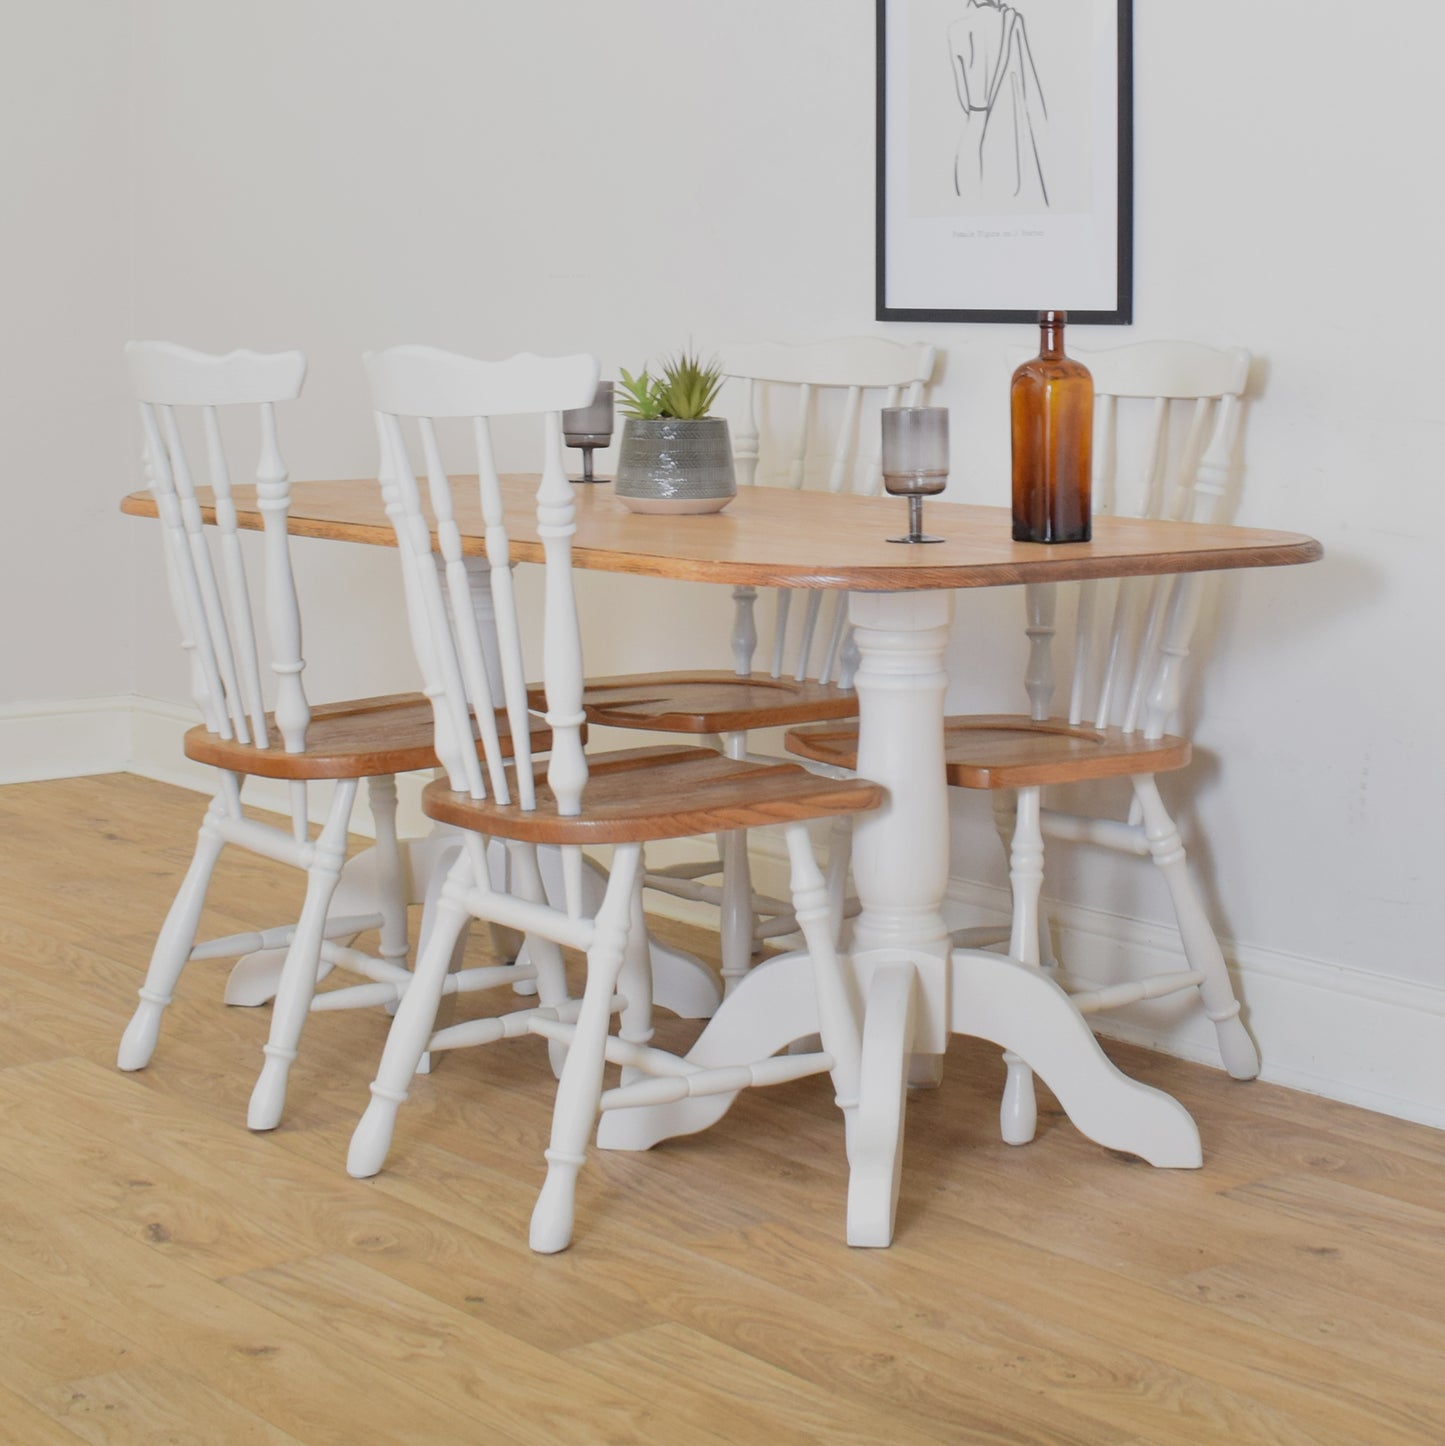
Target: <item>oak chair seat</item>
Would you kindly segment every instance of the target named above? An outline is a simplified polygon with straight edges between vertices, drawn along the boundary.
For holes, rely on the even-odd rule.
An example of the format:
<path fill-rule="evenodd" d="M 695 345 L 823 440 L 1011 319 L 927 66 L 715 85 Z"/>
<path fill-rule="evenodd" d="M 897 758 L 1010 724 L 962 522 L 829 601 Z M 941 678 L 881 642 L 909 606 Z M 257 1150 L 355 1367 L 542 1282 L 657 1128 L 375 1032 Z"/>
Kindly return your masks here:
<path fill-rule="evenodd" d="M 945 777 L 950 786 L 984 790 L 1012 789 L 1170 771 L 1185 767 L 1191 759 L 1191 743 L 1185 738 L 1167 735 L 1153 740 L 1115 726 L 1099 727 L 1058 718 L 1035 720 L 1026 715 L 964 715 L 945 719 Z M 784 739 L 787 750 L 797 756 L 843 768 L 856 768 L 858 735 L 856 722 L 790 730 Z"/>
<path fill-rule="evenodd" d="M 271 746 L 262 749 L 249 742 L 221 738 L 200 725 L 185 734 L 184 751 L 191 759 L 243 775 L 291 780 L 327 780 L 376 777 L 437 767 L 432 706 L 423 694 L 406 693 L 317 705 L 312 709 L 304 753 L 287 753 L 273 714 L 266 715 Z M 550 732 L 540 720 L 535 720 L 530 731 L 532 749 L 543 752 L 549 746 Z M 504 713 L 496 718 L 505 753 L 511 757 L 510 730 Z"/>
<path fill-rule="evenodd" d="M 773 727 L 791 727 L 802 723 L 857 717 L 857 699 L 853 689 L 811 679 L 798 680 L 756 672 L 742 676 L 727 669 L 626 675 L 588 680 L 584 693 L 584 708 L 591 723 L 614 727 L 698 734 L 714 734 Z"/>
<path fill-rule="evenodd" d="M 883 796 L 880 786 L 863 780 L 839 781 L 814 775 L 797 765 L 744 762 L 727 759 L 710 749 L 686 746 L 659 746 L 590 756 L 585 814 L 559 816 L 555 797 L 540 775 L 536 781 L 536 808 L 528 810 L 454 791 L 444 779 L 435 780 L 423 793 L 422 810 L 433 819 L 490 836 L 539 844 L 572 845 L 635 843 L 809 820 L 877 807 Z"/>

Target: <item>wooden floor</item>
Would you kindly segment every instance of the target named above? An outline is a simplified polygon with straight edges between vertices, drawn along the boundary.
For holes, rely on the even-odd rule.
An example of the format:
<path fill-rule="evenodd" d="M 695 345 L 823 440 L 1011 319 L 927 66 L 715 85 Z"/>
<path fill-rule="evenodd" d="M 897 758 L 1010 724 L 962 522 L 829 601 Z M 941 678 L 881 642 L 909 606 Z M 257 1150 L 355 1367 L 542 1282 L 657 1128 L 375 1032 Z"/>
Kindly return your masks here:
<path fill-rule="evenodd" d="M 349 1181 L 341 1163 L 381 1045 L 385 1019 L 360 1012 L 311 1019 L 282 1129 L 258 1138 L 242 1122 L 269 1014 L 223 1007 L 224 963 L 191 966 L 148 1071 L 118 1074 L 113 1052 L 202 809 L 197 795 L 124 776 L 0 788 L 0 1442 L 566 1443 L 641 1442 L 1438 1443 L 1445 1440 L 1445 1136 L 1438 1132 L 1130 1049 L 1110 1047 L 1122 1067 L 1177 1094 L 1201 1123 L 1207 1158 L 1202 1172 L 1161 1172 L 1086 1143 L 1044 1098 L 1039 1139 L 1024 1150 L 1000 1145 L 994 1124 L 1002 1069 L 994 1050 L 955 1040 L 942 1089 L 912 1099 L 897 1242 L 887 1252 L 844 1246 L 842 1135 L 823 1080 L 753 1094 L 710 1134 L 633 1157 L 594 1153 L 582 1180 L 576 1245 L 560 1257 L 534 1257 L 525 1245 L 551 1097 L 544 1047 L 535 1039 L 459 1053 L 413 1089 L 387 1169 L 372 1182 Z M 206 925 L 213 932 L 284 921 L 300 896 L 276 865 L 224 858 Z M 670 1043 L 697 1026 L 667 1025 Z"/>

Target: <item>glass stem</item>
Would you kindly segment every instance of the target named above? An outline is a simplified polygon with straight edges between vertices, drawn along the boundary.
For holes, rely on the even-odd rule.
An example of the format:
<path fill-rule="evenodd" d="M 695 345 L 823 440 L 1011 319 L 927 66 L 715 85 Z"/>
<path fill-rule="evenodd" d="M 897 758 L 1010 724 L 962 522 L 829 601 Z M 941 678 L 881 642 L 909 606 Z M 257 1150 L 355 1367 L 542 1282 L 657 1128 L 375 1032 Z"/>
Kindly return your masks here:
<path fill-rule="evenodd" d="M 586 484 L 594 482 L 593 463 L 593 447 L 584 445 L 583 450 L 584 465 L 583 480 Z"/>
<path fill-rule="evenodd" d="M 913 494 L 908 497 L 909 511 L 909 541 L 921 541 L 923 536 L 922 529 L 922 515 L 923 499 L 922 495 Z"/>

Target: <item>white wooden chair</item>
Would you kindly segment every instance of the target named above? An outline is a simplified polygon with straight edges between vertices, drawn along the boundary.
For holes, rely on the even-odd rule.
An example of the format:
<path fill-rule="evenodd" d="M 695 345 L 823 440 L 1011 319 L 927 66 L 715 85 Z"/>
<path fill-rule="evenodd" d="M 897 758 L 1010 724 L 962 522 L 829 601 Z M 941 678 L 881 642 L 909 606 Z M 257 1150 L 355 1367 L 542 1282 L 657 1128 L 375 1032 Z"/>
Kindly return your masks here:
<path fill-rule="evenodd" d="M 1030 703 L 1027 714 L 962 716 L 946 719 L 947 781 L 953 786 L 994 791 L 996 822 L 1009 853 L 1012 896 L 1011 956 L 1052 969 L 1065 989 L 1072 981 L 1055 964 L 1041 907 L 1045 836 L 1152 859 L 1164 878 L 1178 922 L 1187 969 L 1073 994 L 1073 1002 L 1086 1015 L 1194 989 L 1216 1029 L 1223 1063 L 1232 1076 L 1245 1080 L 1258 1074 L 1258 1054 L 1243 1022 L 1222 952 L 1189 872 L 1179 833 L 1160 797 L 1155 775 L 1189 764 L 1189 739 L 1166 733 L 1179 712 L 1182 674 L 1199 608 L 1198 574 L 1026 587 L 1028 659 L 1024 686 Z M 1093 373 L 1096 396 L 1093 495 L 1095 512 L 1219 523 L 1231 516 L 1240 409 L 1251 363 L 1248 352 L 1161 341 L 1078 355 Z M 1125 821 L 1042 807 L 1042 788 L 1124 776 L 1132 783 L 1132 806 Z M 1031 1140 L 1037 1123 L 1031 1073 L 1024 1061 L 1007 1054 L 1008 1075 L 1001 1115 L 1003 1135 L 1012 1144 Z M 843 723 L 789 733 L 790 752 L 846 768 L 856 759 L 856 726 Z M 1147 425 L 1133 436 L 1142 466 L 1135 477 L 1120 467 L 1121 439 L 1132 414 Z M 968 930 L 955 941 L 979 947 L 992 943 L 997 931 Z M 1058 692 L 1067 698 L 1066 711 L 1054 711 Z M 1062 608 L 1057 593 L 1073 594 Z"/>
<path fill-rule="evenodd" d="M 721 370 L 743 390 L 743 412 L 733 435 L 739 486 L 770 485 L 872 495 L 881 491 L 879 406 L 921 404 L 937 355 L 931 345 L 867 337 L 794 345 L 771 343 L 726 346 L 717 353 Z M 760 651 L 756 587 L 734 588 L 733 668 L 589 679 L 583 701 L 590 721 L 603 726 L 690 734 L 734 758 L 752 757 L 749 735 L 759 730 L 858 715 L 852 677 L 857 662 L 847 623 L 847 593 L 816 590 L 795 602 L 793 590 L 776 588 Z M 765 941 L 796 930 L 787 902 L 753 893 L 745 834 L 740 832 L 719 838 L 718 859 L 649 869 L 646 887 L 720 908 L 724 989 L 734 988 Z M 830 854 L 829 880 L 836 912 L 841 912 L 848 853 L 848 821 L 840 819 Z"/>
<path fill-rule="evenodd" d="M 425 790 L 423 806 L 430 817 L 465 830 L 465 844 L 440 891 L 411 984 L 396 1013 L 366 1111 L 352 1139 L 347 1168 L 354 1177 L 374 1175 L 384 1163 L 400 1104 L 422 1053 L 533 1033 L 565 1047 L 543 1186 L 532 1217 L 531 1245 L 540 1252 L 558 1251 L 572 1239 L 575 1180 L 599 1111 L 715 1093 L 830 1071 L 847 1119 L 858 1095 L 858 1023 L 849 985 L 836 957 L 824 882 L 810 850 L 805 822 L 874 807 L 881 793 L 873 784 L 820 778 L 793 764 L 761 766 L 686 745 L 644 748 L 589 758 L 583 749 L 582 657 L 571 569 L 574 501 L 563 464 L 560 413 L 591 400 L 599 374 L 594 358 L 520 356 L 492 364 L 422 347 L 398 347 L 366 359 L 373 400 L 387 441 L 381 483 L 397 534 L 418 658 L 436 711 L 437 751 L 448 774 Z M 823 1051 L 704 1070 L 649 1045 L 651 1007 L 648 952 L 642 913 L 642 846 L 653 840 L 753 827 L 764 822 L 784 824 L 794 865 L 794 904 L 816 966 Z M 529 703 L 506 520 L 491 448 L 490 418 L 539 413 L 546 448 L 536 515 L 545 550 L 544 683 L 552 749 L 544 780 L 524 746 L 511 767 L 487 727 L 500 699 L 519 739 Z M 434 1028 L 455 941 L 472 917 L 525 932 L 538 986 L 537 1003 L 503 1015 Z M 463 418 L 473 431 L 499 650 L 489 666 L 468 593 L 468 574 L 435 422 Z M 595 915 L 585 908 L 581 846 L 612 845 L 610 876 Z M 416 418 L 431 511 L 436 520 L 442 563 L 434 567 L 428 517 L 407 453 L 403 422 Z M 535 856 L 541 845 L 560 846 L 566 906 L 549 905 Z M 587 953 L 583 998 L 569 998 L 559 945 Z M 486 839 L 505 840 L 510 862 L 511 892 L 494 887 L 486 856 Z M 470 713 L 480 727 L 485 759 L 453 742 L 467 734 Z M 621 1086 L 602 1092 L 605 1063 L 623 1065 Z M 620 1030 L 610 1034 L 611 1014 L 621 1010 Z"/>
<path fill-rule="evenodd" d="M 307 367 L 303 353 L 207 355 L 164 342 L 131 342 L 126 355 L 143 427 L 146 473 L 162 522 L 168 581 L 202 724 L 185 735 L 185 755 L 217 769 L 217 789 L 203 821 L 191 862 L 160 932 L 135 1011 L 118 1050 L 122 1070 L 143 1069 L 152 1058 L 165 1009 L 187 962 L 286 948 L 263 1064 L 249 1104 L 248 1122 L 253 1129 L 274 1128 L 282 1115 L 287 1080 L 307 1011 L 394 1003 L 407 984 L 407 883 L 395 833 L 397 772 L 436 767 L 430 705 L 419 693 L 310 705 L 303 686 L 302 632 L 287 531 L 290 486 L 277 439 L 275 407 L 299 396 Z M 293 865 L 307 875 L 306 897 L 297 923 L 196 943 L 198 923 L 215 863 L 227 843 Z M 258 426 L 257 499 L 263 516 L 264 620 L 253 613 L 220 410 L 254 412 Z M 366 778 L 376 833 L 377 914 L 327 917 L 345 855 L 353 803 L 360 779 Z M 250 777 L 288 781 L 292 822 L 287 830 L 245 815 L 240 794 Z M 214 527 L 204 522 L 187 442 L 204 457 L 204 479 L 215 492 Z M 309 821 L 309 786 L 324 780 L 335 788 L 323 827 L 313 838 Z M 339 964 L 369 982 L 316 994 L 317 974 Z M 355 934 L 380 929 L 378 957 L 348 947 Z M 275 704 L 267 708 L 267 673 Z"/>

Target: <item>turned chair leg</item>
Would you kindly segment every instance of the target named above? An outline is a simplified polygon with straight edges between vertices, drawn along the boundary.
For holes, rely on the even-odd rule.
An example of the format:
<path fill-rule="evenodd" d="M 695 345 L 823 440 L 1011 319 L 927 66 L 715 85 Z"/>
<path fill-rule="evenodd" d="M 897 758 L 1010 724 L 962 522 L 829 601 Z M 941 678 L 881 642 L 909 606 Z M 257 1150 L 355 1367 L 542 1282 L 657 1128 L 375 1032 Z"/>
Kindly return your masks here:
<path fill-rule="evenodd" d="M 1000 789 L 993 792 L 991 796 L 993 818 L 995 827 L 1005 858 L 1009 857 L 1012 848 L 1017 812 L 1016 797 L 1014 791 L 1009 789 Z"/>
<path fill-rule="evenodd" d="M 408 904 L 409 892 L 406 868 L 396 830 L 398 795 L 394 775 L 371 777 L 368 781 L 368 799 L 375 826 L 375 853 L 377 861 L 378 904 L 382 919 L 379 948 L 380 958 L 403 967 L 408 951 Z"/>
<path fill-rule="evenodd" d="M 1033 787 L 1018 790 L 1010 854 L 1010 881 L 1012 896 L 1012 928 L 1008 954 L 1020 962 L 1037 967 L 1040 962 L 1040 902 L 1043 878 L 1044 846 L 1040 815 L 1040 789 Z M 1000 1113 L 1001 1138 L 1015 1146 L 1029 1143 L 1036 1133 L 1037 1113 L 1033 1074 L 1027 1063 L 1011 1051 L 1004 1052 L 1007 1073 Z"/>
<path fill-rule="evenodd" d="M 1006 860 L 1010 859 L 1017 817 L 1017 800 L 1014 790 L 996 790 L 992 795 L 994 825 Z M 1039 966 L 1052 969 L 1056 964 L 1047 919 L 1041 899 L 1037 929 L 1039 945 Z"/>
<path fill-rule="evenodd" d="M 118 1068 L 128 1071 L 143 1069 L 150 1061 L 157 1041 L 163 1012 L 171 1001 L 177 981 L 193 949 L 203 907 L 213 870 L 225 842 L 217 824 L 226 810 L 218 797 L 211 803 L 201 825 L 192 859 L 158 936 L 144 982 L 139 991 L 140 1002 L 124 1032 L 117 1054 Z"/>
<path fill-rule="evenodd" d="M 525 937 L 525 958 L 536 969 L 536 980 L 530 990 L 517 989 L 519 993 L 534 993 L 540 1006 L 558 1008 L 569 998 L 565 962 L 560 946 L 553 940 L 534 934 Z M 507 845 L 509 868 L 513 891 L 527 902 L 545 906 L 548 900 L 536 845 L 511 840 Z M 548 1039 L 549 1061 L 554 1077 L 560 1079 L 567 1052 L 566 1044 L 556 1039 Z"/>
<path fill-rule="evenodd" d="M 255 1131 L 274 1129 L 282 1115 L 288 1077 L 315 990 L 327 917 L 345 859 L 349 823 L 358 785 L 355 779 L 338 781 L 325 825 L 313 845 L 313 860 L 307 871 L 307 887 L 303 907 L 281 970 L 268 1042 L 263 1046 L 264 1062 L 251 1096 L 248 1111 L 248 1126 Z"/>
<path fill-rule="evenodd" d="M 628 935 L 619 980 L 619 990 L 626 1002 L 619 1019 L 618 1035 L 627 1043 L 646 1047 L 654 1034 L 652 1010 L 653 998 L 651 952 L 644 910 L 643 886 L 645 875 L 645 853 L 638 869 L 630 907 Z M 627 1066 L 622 1072 L 622 1083 L 626 1084 L 642 1076 L 642 1072 Z"/>
<path fill-rule="evenodd" d="M 352 1136 L 347 1157 L 347 1172 L 356 1179 L 375 1175 L 383 1165 L 391 1143 L 396 1116 L 432 1034 L 455 947 L 471 917 L 468 907 L 457 901 L 473 884 L 472 858 L 464 851 L 454 862 L 438 897 L 411 981 L 396 1009 L 375 1078 L 370 1087 L 371 1099 Z"/>
<path fill-rule="evenodd" d="M 1187 866 L 1186 854 L 1178 830 L 1164 805 L 1153 774 L 1134 779 L 1134 792 L 1140 806 L 1151 855 L 1169 890 L 1189 968 L 1204 975 L 1199 989 L 1207 1016 L 1215 1025 L 1224 1067 L 1233 1078 L 1244 1080 L 1257 1077 L 1260 1066 L 1257 1049 L 1240 1016 L 1240 1008 L 1219 943 Z"/>
<path fill-rule="evenodd" d="M 595 921 L 594 939 L 587 956 L 587 973 L 582 1003 L 556 1096 L 549 1146 L 546 1151 L 547 1174 L 532 1214 L 529 1237 L 531 1248 L 540 1253 L 557 1253 L 570 1243 L 574 1225 L 576 1181 L 599 1111 L 613 998 L 626 951 L 641 850 L 638 844 L 624 844 L 615 849 L 606 895 Z"/>

